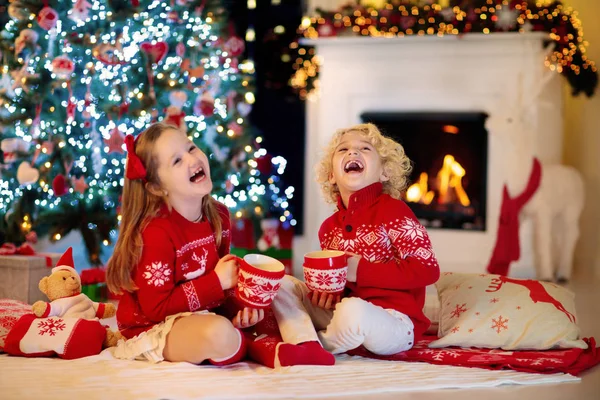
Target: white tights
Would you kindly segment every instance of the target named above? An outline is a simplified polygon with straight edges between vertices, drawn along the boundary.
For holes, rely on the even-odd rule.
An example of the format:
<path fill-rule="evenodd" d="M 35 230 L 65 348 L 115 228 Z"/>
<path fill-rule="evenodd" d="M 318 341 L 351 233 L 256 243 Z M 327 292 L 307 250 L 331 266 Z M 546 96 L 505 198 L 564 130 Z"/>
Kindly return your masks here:
<path fill-rule="evenodd" d="M 290 276 L 285 276 L 272 306 L 283 340 L 288 343 L 297 344 L 302 342 L 319 340 L 325 349 L 334 354 L 343 353 L 363 345 L 367 350 L 379 355 L 389 355 L 410 349 L 414 342 L 414 326 L 409 317 L 395 310 L 387 310 L 359 298 L 345 298 L 337 304 L 335 310 L 327 310 L 312 305 L 307 296 L 309 291 L 304 282 Z"/>

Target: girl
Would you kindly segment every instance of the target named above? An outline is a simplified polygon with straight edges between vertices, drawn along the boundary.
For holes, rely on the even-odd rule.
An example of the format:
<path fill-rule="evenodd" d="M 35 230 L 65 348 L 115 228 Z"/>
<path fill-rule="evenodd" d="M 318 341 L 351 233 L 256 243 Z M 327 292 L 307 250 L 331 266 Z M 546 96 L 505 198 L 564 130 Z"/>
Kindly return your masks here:
<path fill-rule="evenodd" d="M 112 292 L 123 294 L 117 312 L 117 321 L 120 331 L 129 340 L 120 342 L 114 351 L 116 358 L 178 361 L 198 364 L 206 360 L 218 365 L 229 364 L 240 360 L 245 354 L 245 340 L 239 329 L 251 326 L 263 319 L 263 310 L 245 309 L 239 311 L 232 321 L 208 311 L 221 304 L 224 299 L 224 291 L 236 287 L 238 268 L 235 257 L 229 255 L 229 216 L 227 208 L 213 199 L 210 194 L 212 187 L 208 160 L 205 154 L 181 132 L 168 125 L 156 123 L 134 139 L 130 134 L 125 139 L 128 152 L 122 203 L 122 217 L 119 237 L 107 271 L 107 284 Z"/>
<path fill-rule="evenodd" d="M 382 135 L 374 124 L 364 124 L 337 131 L 331 140 L 326 153 L 317 169 L 317 179 L 328 201 L 337 204 L 337 211 L 322 223 L 318 234 L 322 249 L 343 250 L 349 255 L 346 287 L 343 299 L 325 293 L 309 292 L 305 284 L 294 278 L 285 279 L 272 307 L 276 318 L 280 322 L 281 335 L 286 342 L 293 343 L 319 339 L 325 349 L 335 354 L 345 352 L 363 345 L 367 350 L 380 355 L 389 355 L 410 349 L 421 334 L 425 332 L 430 323 L 423 313 L 426 286 L 435 283 L 439 277 L 440 271 L 426 231 L 400 197 L 405 188 L 411 165 L 401 145 Z"/>

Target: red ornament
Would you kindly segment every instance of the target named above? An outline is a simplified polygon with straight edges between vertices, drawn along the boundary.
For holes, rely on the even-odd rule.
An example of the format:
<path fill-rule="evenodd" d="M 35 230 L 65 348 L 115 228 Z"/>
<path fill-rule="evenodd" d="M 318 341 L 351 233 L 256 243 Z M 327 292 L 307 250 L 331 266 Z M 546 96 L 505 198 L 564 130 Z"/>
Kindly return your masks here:
<path fill-rule="evenodd" d="M 64 175 L 60 174 L 53 179 L 52 184 L 52 188 L 54 192 L 54 195 L 59 197 L 65 195 L 68 191 L 66 183 L 66 179 Z"/>
<path fill-rule="evenodd" d="M 168 46 L 166 42 L 158 42 L 154 44 L 150 42 L 143 42 L 140 46 L 141 50 L 148 56 L 150 63 L 158 63 L 164 58 L 168 51 Z"/>
<path fill-rule="evenodd" d="M 30 231 L 30 232 L 26 234 L 25 238 L 27 242 L 33 244 L 37 243 L 38 239 L 37 234 L 35 231 Z"/>
<path fill-rule="evenodd" d="M 336 35 L 336 30 L 333 24 L 329 22 L 325 22 L 327 23 L 321 24 L 318 26 L 317 30 L 319 37 L 331 37 Z"/>
<path fill-rule="evenodd" d="M 43 7 L 40 11 L 37 17 L 38 25 L 43 29 L 48 31 L 52 29 L 56 26 L 58 19 L 58 15 L 57 11 L 50 7 Z"/>
<path fill-rule="evenodd" d="M 232 57 L 236 57 L 240 55 L 244 52 L 245 45 L 243 40 L 237 36 L 233 36 L 228 39 L 224 45 L 224 50 Z"/>
<path fill-rule="evenodd" d="M 104 139 L 104 143 L 109 147 L 108 153 L 116 152 L 123 154 L 124 152 L 122 147 L 125 142 L 125 137 L 116 125 L 111 132 L 109 139 Z"/>
<path fill-rule="evenodd" d="M 75 68 L 75 64 L 73 62 L 69 57 L 65 56 L 59 56 L 54 58 L 52 62 L 52 71 L 61 79 L 69 79 Z"/>
<path fill-rule="evenodd" d="M 194 111 L 196 115 L 200 114 L 210 118 L 214 113 L 214 99 L 209 92 L 204 92 L 203 95 L 197 98 L 194 107 Z"/>
<path fill-rule="evenodd" d="M 256 159 L 257 166 L 257 170 L 263 175 L 267 175 L 271 173 L 272 169 L 273 166 L 271 161 L 273 157 L 269 154 L 260 157 Z"/>

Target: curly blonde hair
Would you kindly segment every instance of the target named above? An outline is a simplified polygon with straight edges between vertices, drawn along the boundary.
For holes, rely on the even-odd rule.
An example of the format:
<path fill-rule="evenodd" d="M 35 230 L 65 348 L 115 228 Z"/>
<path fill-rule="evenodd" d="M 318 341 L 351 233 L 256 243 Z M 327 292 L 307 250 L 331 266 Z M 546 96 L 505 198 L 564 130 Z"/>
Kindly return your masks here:
<path fill-rule="evenodd" d="M 326 201 L 332 203 L 336 203 L 339 195 L 339 190 L 336 184 L 330 183 L 329 179 L 333 173 L 333 169 L 332 160 L 335 149 L 342 139 L 343 135 L 349 132 L 357 132 L 370 142 L 380 156 L 383 172 L 390 180 L 383 182 L 383 192 L 388 194 L 394 198 L 399 199 L 406 188 L 408 183 L 408 178 L 412 169 L 412 165 L 410 159 L 406 156 L 403 146 L 392 139 L 383 135 L 375 125 L 370 123 L 356 125 L 348 128 L 337 129 L 325 150 L 320 162 L 315 166 L 317 181 L 320 185 Z"/>

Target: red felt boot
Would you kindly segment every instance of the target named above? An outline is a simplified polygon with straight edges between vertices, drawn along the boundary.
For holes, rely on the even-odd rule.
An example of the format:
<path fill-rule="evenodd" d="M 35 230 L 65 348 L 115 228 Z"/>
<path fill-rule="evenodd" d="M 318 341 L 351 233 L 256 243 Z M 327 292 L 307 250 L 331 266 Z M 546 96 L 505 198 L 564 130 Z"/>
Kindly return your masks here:
<path fill-rule="evenodd" d="M 248 342 L 248 357 L 254 361 L 271 368 L 275 368 L 281 366 L 308 365 L 335 365 L 335 357 L 324 349 L 317 341 L 306 342 L 298 344 L 292 344 L 284 343 L 279 335 L 271 334 L 263 334 Z"/>

